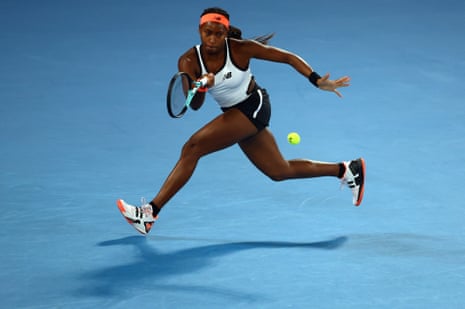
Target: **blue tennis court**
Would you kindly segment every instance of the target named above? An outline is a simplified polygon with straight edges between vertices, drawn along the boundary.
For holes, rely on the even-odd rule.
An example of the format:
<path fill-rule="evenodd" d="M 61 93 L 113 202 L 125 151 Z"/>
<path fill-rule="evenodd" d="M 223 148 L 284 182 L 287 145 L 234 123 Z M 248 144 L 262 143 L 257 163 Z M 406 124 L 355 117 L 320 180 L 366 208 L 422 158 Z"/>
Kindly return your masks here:
<path fill-rule="evenodd" d="M 153 1 L 143 0 L 53 1 L 1 0 L 0 5 L 0 220 L 0 308 L 463 308 L 465 304 L 465 191 L 465 110 L 463 88 L 465 65 L 465 2 L 454 0 L 412 2 L 397 0 L 316 2 L 312 1 Z M 210 97 L 199 112 L 190 111 L 181 119 L 171 119 L 166 112 L 166 88 L 182 53 L 199 42 L 197 27 L 202 9 L 217 5 L 229 11 L 232 24 L 241 28 L 245 38 L 275 32 L 271 44 L 300 54 L 321 74 L 330 72 L 332 77 L 351 76 L 351 87 L 342 89 L 343 98 L 316 89 L 287 65 L 256 61 L 250 65 L 258 83 L 269 91 L 273 110 L 270 127 L 285 157 L 330 161 L 348 160 L 363 156 L 368 167 L 363 205 L 352 207 L 350 191 L 333 178 L 273 182 L 257 170 L 236 146 L 203 158 L 190 181 L 163 210 L 148 237 L 141 236 L 125 222 L 114 203 L 119 197 L 138 205 L 141 197 L 152 199 L 177 160 L 182 146 L 192 133 L 222 111 Z M 295 130 L 303 137 L 300 145 L 288 145 L 286 135 Z"/>

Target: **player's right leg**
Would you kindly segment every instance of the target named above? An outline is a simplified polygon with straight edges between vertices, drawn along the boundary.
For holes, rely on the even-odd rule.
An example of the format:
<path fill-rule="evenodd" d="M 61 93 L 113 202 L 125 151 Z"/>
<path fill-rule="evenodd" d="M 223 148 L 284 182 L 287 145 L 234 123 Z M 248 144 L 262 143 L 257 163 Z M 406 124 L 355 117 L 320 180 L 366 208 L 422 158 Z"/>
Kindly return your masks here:
<path fill-rule="evenodd" d="M 251 136 L 257 132 L 256 127 L 238 109 L 232 109 L 220 115 L 193 134 L 183 147 L 180 158 L 155 197 L 150 204 L 146 204 L 140 207 L 136 207 L 128 204 L 122 200 L 117 201 L 118 207 L 128 222 L 142 234 L 148 233 L 153 223 L 156 218 L 150 217 L 146 206 L 156 205 L 157 208 L 155 214 L 187 183 L 194 171 L 199 159 L 203 156 L 230 146 L 245 138 Z"/>
<path fill-rule="evenodd" d="M 215 118 L 190 137 L 190 138 L 184 145 L 179 159 L 175 166 L 165 181 L 157 195 L 152 201 L 156 205 L 161 208 L 185 185 L 192 175 L 201 157 L 228 147 L 256 133 L 257 129 L 238 109 L 232 109 Z"/>
<path fill-rule="evenodd" d="M 133 206 L 127 203 L 122 199 L 117 200 L 117 205 L 121 213 L 130 225 L 131 225 L 139 232 L 144 235 L 148 233 L 152 227 L 154 222 L 158 217 L 153 217 L 153 210 L 151 205 L 143 201 L 140 207 Z"/>

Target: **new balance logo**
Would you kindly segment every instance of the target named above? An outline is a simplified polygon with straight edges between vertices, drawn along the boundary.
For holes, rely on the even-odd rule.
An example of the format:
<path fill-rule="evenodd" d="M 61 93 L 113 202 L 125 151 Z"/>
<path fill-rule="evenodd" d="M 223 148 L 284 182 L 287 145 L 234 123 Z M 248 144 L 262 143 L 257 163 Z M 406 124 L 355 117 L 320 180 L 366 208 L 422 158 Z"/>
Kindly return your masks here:
<path fill-rule="evenodd" d="M 227 79 L 233 78 L 232 77 L 232 72 L 226 72 L 228 73 L 224 74 L 223 79 L 223 81 Z"/>

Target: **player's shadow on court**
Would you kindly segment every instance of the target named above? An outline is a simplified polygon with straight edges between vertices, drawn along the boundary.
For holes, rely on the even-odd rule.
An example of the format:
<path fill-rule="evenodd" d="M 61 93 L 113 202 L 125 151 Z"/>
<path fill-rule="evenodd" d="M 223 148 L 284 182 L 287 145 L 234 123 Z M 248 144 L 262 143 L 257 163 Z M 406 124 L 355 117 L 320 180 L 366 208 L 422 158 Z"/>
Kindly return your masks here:
<path fill-rule="evenodd" d="M 198 286 L 175 284 L 167 284 L 166 279 L 170 277 L 192 273 L 207 267 L 215 262 L 217 258 L 245 250 L 262 249 L 292 248 L 329 250 L 341 247 L 348 240 L 345 236 L 318 242 L 251 241 L 229 242 L 217 243 L 184 249 L 172 252 L 160 252 L 151 246 L 149 239 L 139 236 L 133 236 L 112 240 L 97 243 L 100 247 L 115 246 L 129 246 L 136 254 L 136 258 L 129 263 L 113 265 L 85 273 L 79 277 L 85 282 L 77 293 L 104 297 L 111 295 L 123 295 L 127 287 L 135 287 L 142 284 L 150 286 L 157 290 L 181 291 L 195 293 L 207 293 L 221 296 L 246 299 L 253 301 L 259 296 L 241 292 L 226 290 L 209 286 Z M 160 236 L 158 241 L 175 240 L 187 240 L 194 241 L 194 239 L 165 237 Z M 215 240 L 202 240 L 198 240 L 212 242 Z"/>

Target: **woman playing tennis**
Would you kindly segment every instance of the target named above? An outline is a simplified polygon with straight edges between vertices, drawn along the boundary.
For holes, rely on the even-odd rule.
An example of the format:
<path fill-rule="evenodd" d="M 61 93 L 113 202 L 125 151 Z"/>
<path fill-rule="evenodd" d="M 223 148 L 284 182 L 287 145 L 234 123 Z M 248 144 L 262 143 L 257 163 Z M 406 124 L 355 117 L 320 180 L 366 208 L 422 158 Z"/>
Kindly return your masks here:
<path fill-rule="evenodd" d="M 196 110 L 202 106 L 207 91 L 217 101 L 223 112 L 191 136 L 182 149 L 180 158 L 153 200 L 139 207 L 133 206 L 122 200 L 116 201 L 119 209 L 128 222 L 142 234 L 149 232 L 161 209 L 187 182 L 192 175 L 199 159 L 206 155 L 233 145 L 237 144 L 252 163 L 262 172 L 274 181 L 280 181 L 290 179 L 329 176 L 337 177 L 351 188 L 353 196 L 353 204 L 358 206 L 362 201 L 364 191 L 365 161 L 361 158 L 347 162 L 331 163 L 300 159 L 286 160 L 282 155 L 272 134 L 268 128 L 271 113 L 270 102 L 267 92 L 256 83 L 249 66 L 251 59 L 259 59 L 288 64 L 319 89 L 341 95 L 337 88 L 349 86 L 350 78 L 346 76 L 335 80 L 329 79 L 329 73 L 321 78 L 301 57 L 288 51 L 266 45 L 271 36 L 266 36 L 253 40 L 242 40 L 240 30 L 230 25 L 228 13 L 221 8 L 207 8 L 201 15 L 199 29 L 201 44 L 187 50 L 178 60 L 178 70 L 187 73 L 195 81 L 207 76 L 208 80 L 207 86 L 200 89 L 195 95 L 190 107 Z"/>

